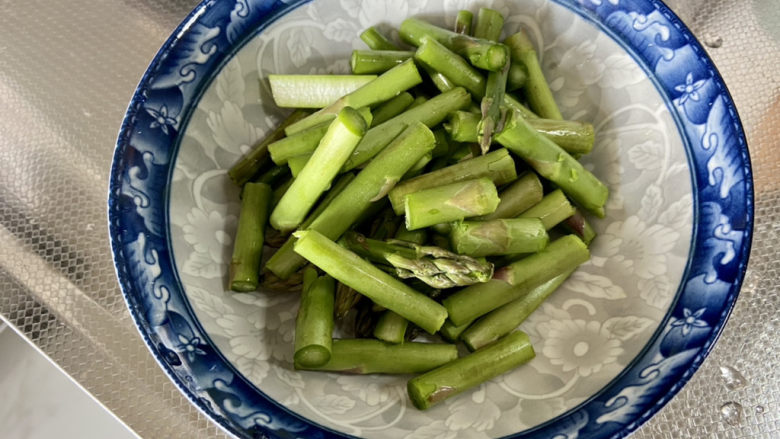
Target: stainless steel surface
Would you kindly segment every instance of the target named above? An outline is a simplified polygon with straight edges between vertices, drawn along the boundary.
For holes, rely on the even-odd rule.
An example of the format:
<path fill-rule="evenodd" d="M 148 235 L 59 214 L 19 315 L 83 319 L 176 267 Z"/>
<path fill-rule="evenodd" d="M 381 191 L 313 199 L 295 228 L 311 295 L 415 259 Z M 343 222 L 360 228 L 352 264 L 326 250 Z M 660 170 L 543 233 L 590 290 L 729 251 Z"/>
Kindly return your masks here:
<path fill-rule="evenodd" d="M 120 0 L 20 1 L 0 0 L 0 213 L 0 313 L 141 437 L 224 437 L 224 433 L 187 402 L 152 359 L 130 319 L 116 282 L 108 244 L 105 212 L 109 169 L 116 133 L 133 90 L 155 52 L 181 20 L 197 4 L 196 0 Z M 776 0 L 680 0 L 669 3 L 707 48 L 730 89 L 746 130 L 753 163 L 756 201 L 756 221 L 749 272 L 734 313 L 714 351 L 687 387 L 632 437 L 641 438 L 767 438 L 780 436 L 780 386 L 779 361 L 780 277 L 780 156 L 777 152 L 780 129 L 780 27 Z M 742 405 L 741 420 L 733 426 L 724 419 L 720 407 L 732 401 Z M 740 387 L 722 377 L 727 366 L 739 371 L 746 381 Z"/>

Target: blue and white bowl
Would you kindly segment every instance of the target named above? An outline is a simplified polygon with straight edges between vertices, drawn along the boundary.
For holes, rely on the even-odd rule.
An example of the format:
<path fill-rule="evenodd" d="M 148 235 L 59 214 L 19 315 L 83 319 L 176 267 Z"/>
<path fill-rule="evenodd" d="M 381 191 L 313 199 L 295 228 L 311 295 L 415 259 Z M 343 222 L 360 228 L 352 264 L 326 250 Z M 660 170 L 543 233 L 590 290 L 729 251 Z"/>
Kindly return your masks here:
<path fill-rule="evenodd" d="M 593 122 L 597 132 L 596 147 L 584 162 L 611 190 L 606 219 L 593 221 L 599 235 L 592 247 L 593 256 L 521 328 L 530 334 L 538 355 L 531 363 L 425 412 L 414 409 L 406 398 L 404 376 L 355 376 L 293 371 L 291 364 L 297 295 L 273 293 L 235 294 L 224 288 L 238 209 L 238 190 L 228 179 L 225 170 L 281 120 L 264 79 L 269 73 L 347 73 L 350 51 L 364 47 L 357 36 L 369 25 L 395 29 L 407 16 L 422 16 L 450 27 L 458 10 L 479 7 L 468 0 L 393 1 L 324 0 L 304 1 L 223 0 L 202 2 L 170 37 L 151 64 L 132 99 L 119 136 L 112 169 L 109 202 L 110 233 L 118 277 L 129 308 L 144 339 L 160 365 L 188 398 L 222 427 L 238 437 L 409 437 L 446 439 L 458 437 L 599 438 L 623 437 L 643 423 L 676 393 L 698 368 L 720 333 L 737 296 L 748 259 L 753 216 L 751 171 L 744 135 L 728 90 L 699 43 L 665 5 L 655 0 L 500 0 L 483 3 L 504 13 L 508 32 L 523 26 L 540 49 L 541 62 L 565 117 Z"/>

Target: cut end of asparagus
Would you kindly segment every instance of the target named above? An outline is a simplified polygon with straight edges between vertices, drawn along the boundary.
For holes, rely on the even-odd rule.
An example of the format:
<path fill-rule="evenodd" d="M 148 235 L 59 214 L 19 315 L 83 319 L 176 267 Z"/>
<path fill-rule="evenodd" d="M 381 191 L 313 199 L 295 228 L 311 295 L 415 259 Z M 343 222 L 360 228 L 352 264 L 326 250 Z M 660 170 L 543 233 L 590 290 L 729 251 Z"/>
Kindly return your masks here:
<path fill-rule="evenodd" d="M 308 368 L 319 367 L 325 364 L 330 360 L 331 354 L 330 350 L 320 345 L 309 345 L 297 351 L 294 356 L 294 362 L 296 369 L 303 368 Z"/>
<path fill-rule="evenodd" d="M 370 119 L 370 112 L 367 107 L 362 107 L 359 111 L 351 107 L 346 107 L 340 111 L 337 117 L 338 121 L 342 123 L 351 133 L 357 136 L 363 136 L 368 128 L 367 119 Z"/>
<path fill-rule="evenodd" d="M 257 282 L 248 281 L 240 280 L 233 280 L 230 285 L 230 289 L 235 292 L 254 292 L 257 288 Z"/>

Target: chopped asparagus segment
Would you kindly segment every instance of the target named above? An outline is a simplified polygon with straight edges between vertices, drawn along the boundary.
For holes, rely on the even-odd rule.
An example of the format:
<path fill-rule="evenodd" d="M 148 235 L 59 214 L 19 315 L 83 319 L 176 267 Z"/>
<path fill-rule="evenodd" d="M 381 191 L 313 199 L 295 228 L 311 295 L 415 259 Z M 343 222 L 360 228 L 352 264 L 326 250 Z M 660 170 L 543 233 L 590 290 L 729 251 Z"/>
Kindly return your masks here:
<path fill-rule="evenodd" d="M 301 171 L 309 161 L 313 154 L 303 154 L 296 156 L 288 158 L 288 166 L 291 173 L 294 178 L 297 178 Z"/>
<path fill-rule="evenodd" d="M 284 137 L 286 127 L 306 117 L 308 113 L 302 110 L 295 110 L 273 131 L 259 143 L 253 147 L 252 151 L 236 163 L 229 169 L 228 174 L 233 182 L 238 186 L 242 186 L 254 176 L 262 167 L 266 162 L 268 158 L 268 146 L 272 143 Z"/>
<path fill-rule="evenodd" d="M 442 74 L 454 84 L 465 88 L 473 95 L 480 98 L 484 95 L 486 83 L 485 79 L 478 70 L 473 67 L 464 59 L 447 48 L 435 39 L 426 37 L 422 39 L 420 46 L 415 53 L 414 58 L 421 63 Z"/>
<path fill-rule="evenodd" d="M 338 116 L 331 125 L 315 151 L 285 194 L 276 206 L 270 216 L 270 224 L 279 231 L 289 231 L 295 229 L 304 220 L 306 215 L 319 197 L 329 186 L 366 131 L 367 125 L 362 115 L 356 110 L 350 107 L 345 107 L 339 112 Z"/>
<path fill-rule="evenodd" d="M 460 337 L 470 350 L 474 351 L 495 341 L 514 330 L 532 313 L 540 306 L 542 302 L 554 292 L 571 274 L 573 270 L 555 277 L 533 289 L 525 295 L 513 301 L 508 303 L 480 318 L 463 332 Z"/>
<path fill-rule="evenodd" d="M 586 245 L 590 245 L 590 244 L 596 236 L 595 230 L 582 213 L 576 208 L 574 214 L 567 218 L 562 225 L 568 231 L 580 237 Z"/>
<path fill-rule="evenodd" d="M 308 227 L 321 233 L 331 239 L 337 239 L 360 218 L 361 214 L 372 205 L 382 206 L 374 202 L 382 198 L 419 159 L 433 149 L 435 141 L 433 133 L 423 123 L 417 122 L 409 126 L 402 134 L 398 136 L 373 160 L 354 179 L 325 209 Z M 265 268 L 284 280 L 305 264 L 305 260 L 293 251 L 293 238 L 274 254 L 266 264 Z"/>
<path fill-rule="evenodd" d="M 439 330 L 447 316 L 447 312 L 442 306 L 425 295 L 414 290 L 352 252 L 342 247 L 315 230 L 295 232 L 296 242 L 294 246 L 295 252 L 302 256 L 334 278 L 347 285 L 369 298 L 375 303 L 395 312 L 432 334 Z"/>
<path fill-rule="evenodd" d="M 406 332 L 409 321 L 392 311 L 386 310 L 378 320 L 373 332 L 374 337 L 385 342 L 397 344 L 404 342 Z"/>
<path fill-rule="evenodd" d="M 517 176 L 514 162 L 506 149 L 500 149 L 479 157 L 461 161 L 455 164 L 402 182 L 389 192 L 389 198 L 397 215 L 403 214 L 405 197 L 410 193 L 438 186 L 476 178 L 485 177 L 490 178 L 496 186 L 508 183 L 515 180 Z"/>
<path fill-rule="evenodd" d="M 371 106 L 390 99 L 422 82 L 422 79 L 412 59 L 410 59 L 392 68 L 361 87 L 331 103 L 326 107 L 310 115 L 305 118 L 286 127 L 285 132 L 288 136 L 294 133 L 326 121 L 333 119 L 340 110 L 346 107 L 358 108 Z"/>
<path fill-rule="evenodd" d="M 353 92 L 368 83 L 376 79 L 376 75 L 334 75 L 270 74 L 268 78 L 273 98 L 277 106 L 284 108 L 321 108 L 331 104 L 343 96 Z"/>
<path fill-rule="evenodd" d="M 485 8 L 480 8 L 478 14 L 473 34 L 473 37 L 490 41 L 498 41 L 502 33 L 504 22 L 504 18 L 501 13 L 493 9 Z"/>
<path fill-rule="evenodd" d="M 382 73 L 403 62 L 413 57 L 414 52 L 410 51 L 386 50 L 353 50 L 350 60 L 351 71 L 355 75 L 362 75 Z"/>
<path fill-rule="evenodd" d="M 474 218 L 475 220 L 486 221 L 507 218 L 514 218 L 531 207 L 540 202 L 543 198 L 543 190 L 541 182 L 535 173 L 531 172 L 527 172 L 510 185 L 502 190 L 499 194 L 500 202 L 496 210 L 490 214 Z"/>
<path fill-rule="evenodd" d="M 510 58 L 509 52 L 506 46 L 494 42 L 476 38 L 447 30 L 415 18 L 408 18 L 401 24 L 400 33 L 401 39 L 407 43 L 419 47 L 426 36 L 434 39 L 452 51 L 468 59 L 470 63 L 476 67 L 490 71 L 500 70 Z"/>
<path fill-rule="evenodd" d="M 409 92 L 403 92 L 394 98 L 378 106 L 373 112 L 373 119 L 371 125 L 373 127 L 377 126 L 394 117 L 400 114 L 411 106 L 415 99 Z"/>
<path fill-rule="evenodd" d="M 390 143 L 396 136 L 413 123 L 421 123 L 429 127 L 434 127 L 443 121 L 449 113 L 466 107 L 471 101 L 471 97 L 465 89 L 458 87 L 449 91 L 436 96 L 416 107 L 409 109 L 389 120 L 370 129 L 355 149 L 352 155 L 344 166 L 344 170 L 351 170 L 372 159 Z"/>
<path fill-rule="evenodd" d="M 361 39 L 371 50 L 400 50 L 399 47 L 388 39 L 373 26 L 368 28 L 359 35 Z"/>
<path fill-rule="evenodd" d="M 525 94 L 531 108 L 535 113 L 544 118 L 561 120 L 563 118 L 553 97 L 540 66 L 537 54 L 531 42 L 523 30 L 507 38 L 504 42 L 510 49 L 512 62 L 519 63 L 524 67 L 527 75 L 526 82 L 524 86 Z"/>
<path fill-rule="evenodd" d="M 438 224 L 491 213 L 495 210 L 499 203 L 498 193 L 495 185 L 487 176 L 476 179 L 462 181 L 418 191 L 406 195 L 404 205 L 406 226 L 409 230 L 413 230 Z"/>
<path fill-rule="evenodd" d="M 289 158 L 306 154 L 310 154 L 314 152 L 330 126 L 331 122 L 325 122 L 293 134 L 272 143 L 267 147 L 273 162 L 278 165 L 286 164 Z"/>
<path fill-rule="evenodd" d="M 467 10 L 461 10 L 457 13 L 454 29 L 454 31 L 459 34 L 467 35 L 471 35 L 472 31 L 473 13 Z"/>
<path fill-rule="evenodd" d="M 230 290 L 240 292 L 256 291 L 259 281 L 259 273 L 266 225 L 272 193 L 270 186 L 263 183 L 245 183 L 242 193 L 241 208 L 230 267 L 229 278 Z"/>
<path fill-rule="evenodd" d="M 543 283 L 561 274 L 572 270 L 589 259 L 588 247 L 574 235 L 567 235 L 550 243 L 545 249 L 502 268 L 496 271 L 492 280 L 486 283 L 476 284 L 459 291 L 445 299 L 443 303 L 453 324 L 462 325 L 522 296 Z"/>
<path fill-rule="evenodd" d="M 544 249 L 549 241 L 549 237 L 541 220 L 534 218 L 513 218 L 511 219 L 499 219 L 487 221 L 463 221 L 454 224 L 451 234 L 452 247 L 455 252 L 473 257 L 478 257 L 524 253 L 533 253 Z"/>
<path fill-rule="evenodd" d="M 575 209 L 560 189 L 556 189 L 545 196 L 536 204 L 523 212 L 520 216 L 522 218 L 539 218 L 543 224 L 545 229 L 549 230 L 558 224 L 570 217 L 575 213 Z"/>
<path fill-rule="evenodd" d="M 526 121 L 516 113 L 513 113 L 504 130 L 496 137 L 497 141 L 519 156 L 536 170 L 539 175 L 553 182 L 577 203 L 592 213 L 600 217 L 604 217 L 604 208 L 608 195 L 607 187 L 570 155 L 551 140 L 545 137 L 538 132 Z"/>
<path fill-rule="evenodd" d="M 294 362 L 304 367 L 317 367 L 326 364 L 331 357 L 332 335 L 334 324 L 334 303 L 335 281 L 329 276 L 316 277 L 316 270 L 310 267 L 304 273 L 304 285 L 296 321 L 294 345 Z M 313 271 L 315 279 L 307 286 L 307 277 L 311 278 Z"/>
<path fill-rule="evenodd" d="M 412 378 L 407 385 L 408 394 L 415 407 L 424 410 L 444 400 L 509 371 L 534 358 L 535 353 L 527 334 L 519 331 L 510 334 L 493 344 L 466 356 L 445 364 L 422 375 Z"/>
<path fill-rule="evenodd" d="M 320 367 L 308 369 L 312 370 L 358 374 L 411 374 L 425 372 L 457 359 L 457 347 L 451 344 L 411 342 L 396 344 L 370 339 L 335 339 L 332 343 L 331 360 Z M 296 364 L 296 369 L 304 369 Z"/>

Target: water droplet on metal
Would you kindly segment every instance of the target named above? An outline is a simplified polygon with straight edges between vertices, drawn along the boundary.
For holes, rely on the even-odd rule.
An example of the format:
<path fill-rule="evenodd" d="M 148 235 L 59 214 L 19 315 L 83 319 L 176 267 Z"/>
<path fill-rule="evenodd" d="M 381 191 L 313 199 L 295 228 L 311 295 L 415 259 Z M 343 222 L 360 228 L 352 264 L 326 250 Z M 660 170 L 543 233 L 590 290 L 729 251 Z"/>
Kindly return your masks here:
<path fill-rule="evenodd" d="M 756 415 L 757 414 L 763 414 L 765 410 L 764 406 L 760 405 L 757 405 L 755 408 Z"/>
<path fill-rule="evenodd" d="M 744 376 L 738 371 L 732 367 L 728 366 L 721 366 L 720 368 L 721 376 L 725 382 L 726 386 L 729 390 L 735 390 L 743 387 L 747 385 L 748 383 Z"/>
<path fill-rule="evenodd" d="M 721 417 L 726 423 L 733 426 L 739 424 L 741 420 L 742 407 L 739 403 L 733 402 L 727 402 L 720 407 Z"/>
<path fill-rule="evenodd" d="M 721 47 L 723 43 L 723 39 L 719 36 L 710 36 L 708 35 L 704 37 L 704 41 L 705 45 L 711 48 L 717 48 Z"/>

